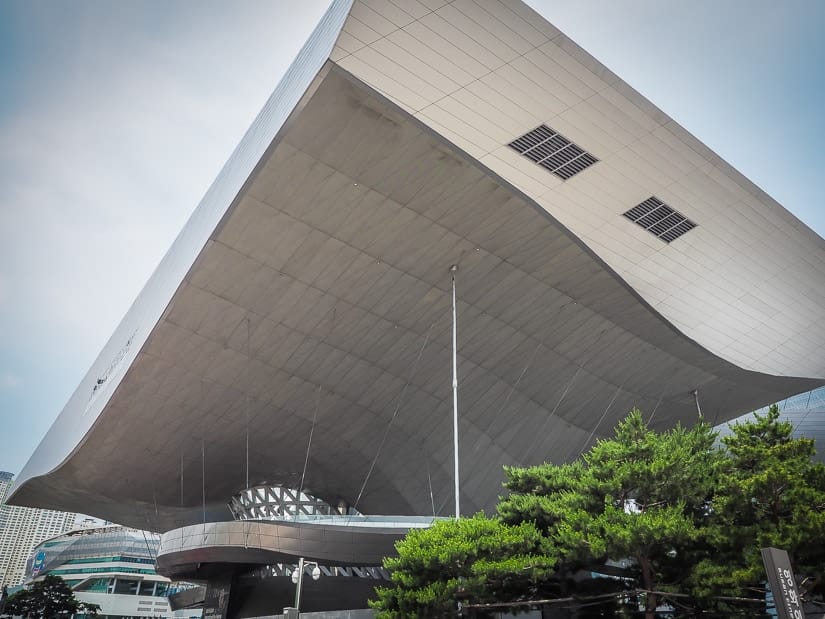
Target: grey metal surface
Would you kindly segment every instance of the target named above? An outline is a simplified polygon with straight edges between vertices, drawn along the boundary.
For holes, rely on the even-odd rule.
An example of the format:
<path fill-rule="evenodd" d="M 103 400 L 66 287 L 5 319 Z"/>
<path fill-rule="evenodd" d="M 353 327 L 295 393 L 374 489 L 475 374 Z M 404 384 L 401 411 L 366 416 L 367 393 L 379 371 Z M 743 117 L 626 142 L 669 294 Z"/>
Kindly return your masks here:
<path fill-rule="evenodd" d="M 528 195 L 587 244 L 674 326 L 715 354 L 743 368 L 775 375 L 821 377 L 825 374 L 825 242 L 651 102 L 640 95 L 533 10 L 517 0 L 438 2 L 423 12 L 415 2 L 401 10 L 392 0 L 356 0 L 333 52 L 333 60 Z M 545 122 L 600 160 L 565 182 L 513 152 L 507 143 Z M 653 194 L 698 225 L 690 234 L 666 245 L 620 215 Z"/>
<path fill-rule="evenodd" d="M 441 514 L 451 495 L 449 264 L 459 263 L 459 359 L 462 450 L 462 508 L 465 513 L 492 506 L 499 492 L 502 466 L 572 458 L 637 405 L 660 427 L 696 419 L 690 389 L 699 388 L 706 417 L 721 420 L 820 384 L 812 380 L 774 377 L 742 370 L 709 353 L 670 326 L 573 235 L 519 191 L 449 145 L 399 109 L 333 66 L 318 78 L 308 99 L 208 242 L 91 432 L 64 466 L 17 489 L 16 502 L 83 507 L 117 521 L 160 530 L 202 520 L 204 488 L 209 521 L 227 519 L 225 500 L 244 486 L 246 419 L 250 418 L 250 478 L 298 488 L 307 461 L 304 489 L 333 504 L 340 498 L 365 513 Z"/>
<path fill-rule="evenodd" d="M 398 527 L 379 527 L 339 526 L 300 522 L 251 521 L 233 521 L 192 525 L 163 533 L 157 556 L 157 568 L 160 573 L 178 578 L 192 578 L 196 576 L 196 566 L 203 564 L 252 564 L 261 565 L 296 562 L 300 558 L 320 562 L 325 565 L 364 566 L 381 565 L 383 558 L 394 553 L 394 543 L 405 536 L 407 529 Z"/>
<path fill-rule="evenodd" d="M 322 67 L 350 5 L 335 1 L 321 25 L 26 468 L 11 500 L 17 504 L 84 510 L 115 521 L 158 530 L 230 517 L 224 502 L 246 485 L 245 443 L 250 440 L 250 480 L 302 488 L 334 505 L 343 500 L 364 513 L 444 514 L 452 491 L 449 358 L 449 264 L 459 263 L 458 296 L 462 510 L 466 513 L 493 505 L 500 490 L 501 466 L 570 459 L 611 428 L 633 405 L 642 408 L 657 428 L 696 419 L 691 390 L 699 389 L 704 416 L 716 422 L 819 385 L 822 380 L 772 376 L 744 370 L 711 353 L 674 327 L 539 201 L 446 137 L 446 131 L 366 85 L 368 70 L 359 64 L 360 78 L 331 63 Z M 604 159 L 564 185 L 572 188 L 603 167 Z M 579 62 L 590 62 L 563 39 L 553 38 Z M 691 277 L 700 307 L 710 295 Z M 666 246 L 620 217 L 616 217 L 658 246 Z M 660 284 L 667 289 L 680 279 L 663 273 Z M 707 318 L 692 306 L 682 316 Z M 614 80 L 597 65 L 588 69 Z M 797 231 L 806 243 L 810 231 Z"/>
<path fill-rule="evenodd" d="M 132 364 L 209 238 L 259 163 L 289 115 L 293 112 L 327 58 L 351 6 L 353 0 L 333 0 L 328 10 L 213 183 L 181 232 L 117 328 L 16 480 L 12 493 L 31 478 L 47 473 L 62 463 L 83 441 L 123 379 L 125 372 Z M 61 494 L 67 490 L 58 486 L 51 489 L 53 493 Z"/>
<path fill-rule="evenodd" d="M 176 592 L 168 596 L 168 600 L 172 611 L 176 611 L 186 608 L 197 608 L 202 606 L 205 598 L 206 586 L 196 586 L 180 591 Z"/>

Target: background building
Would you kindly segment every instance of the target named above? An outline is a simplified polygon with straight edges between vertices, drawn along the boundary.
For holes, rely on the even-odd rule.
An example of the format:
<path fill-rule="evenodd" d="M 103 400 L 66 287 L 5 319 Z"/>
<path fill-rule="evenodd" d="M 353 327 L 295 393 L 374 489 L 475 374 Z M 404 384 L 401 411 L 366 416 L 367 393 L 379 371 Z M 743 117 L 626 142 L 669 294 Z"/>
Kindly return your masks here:
<path fill-rule="evenodd" d="M 77 513 L 5 505 L 5 499 L 15 477 L 12 473 L 0 471 L 0 586 L 13 586 L 22 584 L 25 574 L 26 561 L 35 546 L 44 540 L 72 529 L 77 517 Z"/>
<path fill-rule="evenodd" d="M 821 388 L 788 398 L 777 403 L 780 409 L 780 419 L 791 423 L 793 427 L 793 436 L 814 439 L 816 450 L 816 459 L 821 462 L 825 462 L 825 388 Z M 732 433 L 729 426 L 753 419 L 755 414 L 764 415 L 769 408 L 765 407 L 717 427 L 722 437 Z"/>
<path fill-rule="evenodd" d="M 200 610 L 171 611 L 167 595 L 181 587 L 173 587 L 169 579 L 157 574 L 155 564 L 159 542 L 159 535 L 115 525 L 80 529 L 43 541 L 36 546 L 26 566 L 26 582 L 35 582 L 49 574 L 59 576 L 73 589 L 76 598 L 81 601 L 100 605 L 99 615 L 108 619 L 128 617 L 200 617 Z"/>

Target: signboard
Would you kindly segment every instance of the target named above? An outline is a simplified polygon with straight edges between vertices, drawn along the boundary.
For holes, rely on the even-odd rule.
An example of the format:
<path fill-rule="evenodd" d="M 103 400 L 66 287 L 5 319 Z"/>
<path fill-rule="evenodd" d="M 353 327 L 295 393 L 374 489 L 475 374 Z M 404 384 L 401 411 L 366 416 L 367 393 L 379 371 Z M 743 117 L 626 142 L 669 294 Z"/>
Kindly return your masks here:
<path fill-rule="evenodd" d="M 208 580 L 205 594 L 202 619 L 226 619 L 230 595 L 231 591 L 232 579 L 231 575 Z"/>
<path fill-rule="evenodd" d="M 762 556 L 779 619 L 804 619 L 804 613 L 797 586 L 795 582 L 787 551 L 769 547 L 761 549 Z"/>
<path fill-rule="evenodd" d="M 44 568 L 46 553 L 41 551 L 42 552 L 38 552 L 34 559 L 32 566 L 32 576 L 37 576 Z"/>

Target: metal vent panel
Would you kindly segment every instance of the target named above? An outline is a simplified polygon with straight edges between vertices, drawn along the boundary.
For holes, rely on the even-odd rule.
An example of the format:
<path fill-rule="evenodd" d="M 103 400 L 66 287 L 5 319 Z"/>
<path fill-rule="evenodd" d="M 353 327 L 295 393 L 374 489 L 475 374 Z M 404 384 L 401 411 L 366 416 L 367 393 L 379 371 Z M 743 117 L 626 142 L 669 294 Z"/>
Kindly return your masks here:
<path fill-rule="evenodd" d="M 671 242 L 697 226 L 696 224 L 654 196 L 653 196 L 622 214 L 627 218 L 636 223 L 667 243 Z"/>
<path fill-rule="evenodd" d="M 535 129 L 511 142 L 509 146 L 532 161 L 548 170 L 564 180 L 568 179 L 597 162 L 597 158 L 552 129 L 545 125 L 541 125 Z"/>

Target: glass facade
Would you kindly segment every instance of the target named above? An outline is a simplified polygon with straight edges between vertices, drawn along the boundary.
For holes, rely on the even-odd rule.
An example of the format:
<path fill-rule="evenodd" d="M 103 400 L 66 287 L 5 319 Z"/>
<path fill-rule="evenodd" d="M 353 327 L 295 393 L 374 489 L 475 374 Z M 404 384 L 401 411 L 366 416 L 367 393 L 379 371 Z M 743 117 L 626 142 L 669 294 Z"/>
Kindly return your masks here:
<path fill-rule="evenodd" d="M 816 459 L 825 463 L 825 386 L 812 391 L 793 396 L 777 403 L 781 412 L 780 419 L 791 423 L 793 427 L 793 436 L 814 439 L 817 452 Z M 768 406 L 717 427 L 721 436 L 726 436 L 732 433 L 728 426 L 741 421 L 752 419 L 754 414 L 764 415 L 767 411 Z"/>
<path fill-rule="evenodd" d="M 154 565 L 160 541 L 158 535 L 118 526 L 96 528 L 74 531 L 42 543 L 35 548 L 27 566 L 26 575 L 30 578 L 46 572 L 58 569 L 76 571 L 63 571 L 64 574 L 100 573 L 107 571 L 123 571 L 131 573 L 154 573 L 154 569 L 142 572 L 134 564 Z M 62 566 L 96 564 L 96 568 L 66 568 Z M 132 566 L 104 566 L 108 569 L 96 569 L 105 563 L 113 564 L 128 563 Z"/>
<path fill-rule="evenodd" d="M 145 558 L 122 556 L 112 556 L 110 557 L 93 557 L 78 559 L 72 559 L 62 562 L 65 564 L 77 564 L 107 562 L 117 562 L 138 563 L 154 565 L 154 559 L 149 558 Z"/>
<path fill-rule="evenodd" d="M 346 505 L 333 506 L 324 501 L 305 492 L 281 486 L 260 485 L 248 488 L 231 498 L 228 504 L 230 510 L 236 520 L 291 520 L 297 517 L 308 516 L 359 515 L 358 511 Z"/>
<path fill-rule="evenodd" d="M 104 566 L 102 567 L 87 568 L 65 569 L 61 568 L 59 569 L 49 570 L 49 573 L 55 575 L 84 574 L 107 573 L 116 572 L 123 573 L 146 574 L 154 574 L 156 573 L 154 569 L 148 569 L 128 568 L 120 566 Z"/>
<path fill-rule="evenodd" d="M 76 591 L 82 592 L 137 596 L 165 597 L 168 587 L 167 581 L 156 573 L 154 566 L 159 543 L 159 536 L 153 534 L 118 526 L 111 526 L 74 531 L 44 542 L 36 547 L 28 563 L 27 571 L 29 579 L 49 574 L 63 577 Z"/>
<path fill-rule="evenodd" d="M 171 593 L 195 586 L 188 583 L 172 583 L 155 571 L 155 561 L 159 545 L 159 535 L 120 526 L 106 526 L 76 530 L 41 543 L 34 550 L 28 564 L 28 582 L 50 574 L 61 577 L 73 590 L 78 600 L 101 605 L 97 619 L 137 619 L 176 618 L 199 619 L 200 610 L 172 611 L 167 598 Z M 82 619 L 85 615 L 77 615 L 76 619 Z"/>
<path fill-rule="evenodd" d="M 94 579 L 88 579 L 76 585 L 76 591 L 85 591 L 103 593 L 111 593 L 114 582 L 114 578 L 96 578 Z"/>

